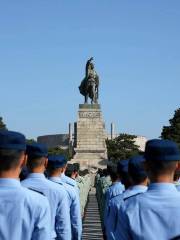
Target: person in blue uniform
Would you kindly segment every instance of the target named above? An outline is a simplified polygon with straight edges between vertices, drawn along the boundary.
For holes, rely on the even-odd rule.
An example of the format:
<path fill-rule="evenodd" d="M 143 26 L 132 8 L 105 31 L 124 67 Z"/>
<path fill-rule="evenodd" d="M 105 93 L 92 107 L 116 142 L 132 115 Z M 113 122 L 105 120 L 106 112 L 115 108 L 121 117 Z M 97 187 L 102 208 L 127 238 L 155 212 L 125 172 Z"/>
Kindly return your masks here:
<path fill-rule="evenodd" d="M 110 163 L 112 164 L 108 166 L 108 172 L 109 172 L 112 183 L 112 185 L 106 190 L 105 197 L 104 217 L 104 233 L 107 233 L 109 226 L 108 221 L 107 223 L 109 212 L 109 203 L 111 200 L 113 198 L 122 193 L 125 189 L 120 180 L 120 177 L 117 171 L 117 164 Z"/>
<path fill-rule="evenodd" d="M 62 174 L 62 180 L 74 186 L 75 190 L 76 188 L 77 195 L 79 198 L 79 189 L 77 185 L 76 179 L 78 175 L 77 176 L 76 166 L 73 165 L 75 164 L 67 164 L 66 166 L 65 173 L 65 174 L 66 175 Z"/>
<path fill-rule="evenodd" d="M 172 141 L 155 139 L 147 142 L 145 150 L 146 167 L 151 183 L 149 186 L 147 191 L 132 198 L 128 199 L 120 209 L 118 216 L 118 222 L 115 234 L 116 239 L 121 240 L 133 239 L 144 240 L 152 240 L 156 239 L 161 240 L 180 239 L 180 223 L 178 220 L 180 217 L 180 194 L 177 190 L 173 182 L 174 173 L 180 159 L 180 153 L 177 145 Z"/>
<path fill-rule="evenodd" d="M 69 205 L 70 211 L 71 225 L 72 239 L 75 240 L 81 240 L 82 230 L 82 224 L 80 208 L 79 199 L 77 196 L 77 193 L 75 189 L 74 190 L 74 185 L 72 185 L 65 183 L 61 180 L 61 175 L 63 172 L 65 164 L 66 166 L 67 161 L 65 157 L 61 155 L 50 155 L 48 158 L 48 165 L 47 169 L 49 180 L 50 180 L 60 185 L 63 185 L 65 188 L 68 194 Z"/>
<path fill-rule="evenodd" d="M 121 193 L 110 200 L 107 218 L 107 232 L 106 232 L 108 240 L 114 240 L 115 238 L 114 233 L 116 228 L 118 216 L 118 214 L 120 207 L 124 202 L 125 201 L 130 198 L 146 191 L 147 189 L 148 179 L 147 174 L 144 168 L 144 163 L 145 159 L 141 156 L 137 156 L 130 158 L 128 162 L 128 173 L 130 180 L 131 184 L 122 195 Z"/>
<path fill-rule="evenodd" d="M 46 146 L 36 143 L 32 143 L 34 144 L 27 145 L 27 153 L 28 157 L 27 166 L 30 173 L 26 179 L 21 182 L 22 186 L 23 186 L 32 190 L 40 193 L 44 195 L 48 198 L 51 209 L 51 239 L 64 240 L 71 240 L 71 230 L 70 215 L 70 211 L 68 203 L 68 198 L 67 193 L 63 186 L 58 185 L 49 180 L 45 178 L 44 172 L 46 169 L 48 162 L 47 154 L 48 155 Z"/>
<path fill-rule="evenodd" d="M 22 187 L 19 180 L 19 175 L 23 166 L 25 165 L 27 158 L 25 153 L 26 149 L 26 141 L 24 135 L 19 133 L 5 130 L 0 130 L 0 240 L 49 240 L 51 232 L 50 225 L 50 209 L 49 204 L 47 198 L 42 195 L 36 193 L 32 191 Z"/>

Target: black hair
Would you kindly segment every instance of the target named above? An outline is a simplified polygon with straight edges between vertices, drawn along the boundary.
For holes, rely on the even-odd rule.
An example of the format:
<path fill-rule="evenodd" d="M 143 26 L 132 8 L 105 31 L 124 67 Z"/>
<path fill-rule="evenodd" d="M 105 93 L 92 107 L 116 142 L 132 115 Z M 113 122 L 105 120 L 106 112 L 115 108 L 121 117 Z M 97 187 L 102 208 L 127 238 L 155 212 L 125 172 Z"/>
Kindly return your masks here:
<path fill-rule="evenodd" d="M 33 156 L 28 156 L 27 165 L 28 169 L 32 170 L 36 168 L 41 166 L 43 163 L 44 165 L 45 157 Z"/>
<path fill-rule="evenodd" d="M 107 168 L 106 168 L 102 170 L 102 173 L 104 177 L 107 177 L 109 173 L 108 172 Z"/>
<path fill-rule="evenodd" d="M 131 179 L 134 185 L 136 185 L 140 184 L 146 180 L 148 176 L 146 172 L 145 173 L 145 169 L 144 162 L 141 162 L 139 167 L 142 170 L 139 174 L 138 170 L 137 173 L 132 166 L 131 168 L 131 165 L 129 165 L 128 172 Z"/>
<path fill-rule="evenodd" d="M 82 170 L 79 172 L 80 176 L 84 176 L 88 174 L 89 174 L 89 173 L 88 169 L 83 169 L 85 170 Z"/>
<path fill-rule="evenodd" d="M 66 176 L 71 177 L 74 172 L 74 165 L 72 164 L 67 164 L 67 167 L 65 173 Z"/>
<path fill-rule="evenodd" d="M 162 174 L 167 173 L 175 172 L 176 167 L 176 163 L 177 165 L 178 161 L 149 161 L 151 160 L 147 161 L 147 164 L 149 169 L 153 175 L 157 176 Z"/>
<path fill-rule="evenodd" d="M 132 180 L 134 185 L 137 185 L 143 182 L 147 179 L 147 175 L 145 174 L 129 174 Z"/>
<path fill-rule="evenodd" d="M 129 176 L 128 172 L 121 172 L 121 182 L 125 187 L 125 189 L 128 189 L 132 184 L 131 180 Z"/>
<path fill-rule="evenodd" d="M 25 152 L 21 150 L 4 149 L 0 149 L 0 171 L 6 171 L 16 168 L 19 164 L 20 159 L 22 155 Z"/>
<path fill-rule="evenodd" d="M 112 182 L 116 181 L 118 179 L 117 166 L 116 164 L 111 164 L 109 167 L 109 172 Z"/>
<path fill-rule="evenodd" d="M 75 163 L 73 164 L 74 166 L 74 170 L 75 172 L 79 172 L 80 168 L 80 164 L 79 163 Z"/>

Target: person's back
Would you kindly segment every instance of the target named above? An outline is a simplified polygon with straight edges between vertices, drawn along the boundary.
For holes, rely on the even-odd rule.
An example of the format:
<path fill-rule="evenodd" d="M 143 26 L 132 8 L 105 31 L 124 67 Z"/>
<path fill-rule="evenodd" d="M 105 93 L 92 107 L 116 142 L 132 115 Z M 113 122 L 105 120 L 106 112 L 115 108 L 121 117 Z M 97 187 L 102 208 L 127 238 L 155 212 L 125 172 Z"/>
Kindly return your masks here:
<path fill-rule="evenodd" d="M 82 221 L 81 217 L 80 204 L 79 189 L 75 180 L 70 177 L 73 177 L 74 172 L 74 168 L 73 164 L 68 164 L 66 168 L 66 174 L 69 176 L 64 175 L 64 171 L 59 178 L 63 182 L 66 189 L 68 193 L 70 205 L 71 205 L 70 212 L 71 217 L 72 235 L 72 239 L 76 240 L 80 240 L 82 235 Z"/>
<path fill-rule="evenodd" d="M 40 154 L 38 159 L 37 157 L 37 153 L 36 152 L 36 157 L 34 157 L 34 152 L 38 149 L 40 149 L 40 145 L 35 144 L 33 145 L 28 146 L 29 151 L 26 152 L 29 154 L 28 160 L 28 164 L 30 171 L 31 172 L 26 179 L 21 182 L 22 186 L 42 194 L 46 196 L 49 201 L 49 203 L 51 210 L 51 239 L 55 239 L 55 238 L 59 239 L 70 240 L 71 238 L 70 215 L 69 213 L 70 211 L 68 203 L 68 198 L 67 193 L 63 186 L 60 186 L 45 178 L 45 176 L 42 172 L 44 171 L 37 171 L 38 167 L 39 168 L 45 169 L 44 163 L 44 160 L 40 158 Z M 33 152 L 33 157 L 31 156 L 31 152 Z"/>
<path fill-rule="evenodd" d="M 151 183 L 147 191 L 147 192 L 138 195 L 132 199 L 128 199 L 120 210 L 118 216 L 118 223 L 115 235 L 118 240 L 132 239 L 145 240 L 152 240 L 156 239 L 161 240 L 166 240 L 174 239 L 179 236 L 180 238 L 180 223 L 178 220 L 180 217 L 180 194 L 177 190 L 173 182 L 173 178 L 176 167 L 180 157 L 179 151 L 177 145 L 171 141 L 165 140 L 152 140 L 147 142 L 145 153 L 146 163 Z"/>
<path fill-rule="evenodd" d="M 45 226 L 48 226 L 50 223 L 50 218 L 49 203 L 45 197 L 37 193 L 31 191 L 25 188 L 21 187 L 19 180 L 5 179 L 0 178 L 0 240 L 14 240 L 19 239 L 17 240 L 45 239 L 49 240 L 50 235 L 50 231 L 48 232 Z"/>
<path fill-rule="evenodd" d="M 0 133 L 0 239 L 3 240 L 48 240 L 50 239 L 50 211 L 49 204 L 47 198 L 43 196 L 32 191 L 22 187 L 18 178 L 22 167 L 26 164 L 26 160 L 25 149 L 26 151 L 25 137 L 21 134 L 14 132 L 1 130 Z"/>
<path fill-rule="evenodd" d="M 148 181 L 147 174 L 145 171 L 144 166 L 144 158 L 138 155 L 138 156 L 131 157 L 128 162 L 128 166 L 127 168 L 123 168 L 120 172 L 127 171 L 129 177 L 129 181 L 130 181 L 132 185 L 121 194 L 118 195 L 112 198 L 109 204 L 109 209 L 106 222 L 107 225 L 106 230 L 107 239 L 109 240 L 113 240 L 115 239 L 114 234 L 116 228 L 118 216 L 118 213 L 120 208 L 124 203 L 126 201 L 131 198 L 144 192 L 147 191 L 147 185 Z"/>
<path fill-rule="evenodd" d="M 154 183 L 149 186 L 148 191 L 144 193 L 139 195 L 125 203 L 126 213 L 125 222 L 128 218 L 129 223 L 130 222 L 132 239 L 149 240 L 157 239 L 159 240 L 163 240 L 167 239 L 168 240 L 172 239 L 177 236 L 180 236 L 180 223 L 178 220 L 180 216 L 180 193 L 176 189 L 173 183 Z"/>

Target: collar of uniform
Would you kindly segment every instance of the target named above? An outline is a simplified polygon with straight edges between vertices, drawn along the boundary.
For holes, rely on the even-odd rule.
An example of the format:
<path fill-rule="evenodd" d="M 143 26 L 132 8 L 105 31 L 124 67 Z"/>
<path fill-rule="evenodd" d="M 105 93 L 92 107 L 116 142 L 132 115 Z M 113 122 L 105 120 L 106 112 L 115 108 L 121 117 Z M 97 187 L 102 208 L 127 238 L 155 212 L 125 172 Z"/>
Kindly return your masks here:
<path fill-rule="evenodd" d="M 166 190 L 171 191 L 177 191 L 177 190 L 174 184 L 172 183 L 151 183 L 148 188 L 148 191 L 154 190 L 163 191 L 163 190 L 168 191 Z"/>
<path fill-rule="evenodd" d="M 76 181 L 73 179 L 65 175 L 63 177 L 66 183 L 71 184 L 69 185 L 75 186 L 76 185 Z"/>
<path fill-rule="evenodd" d="M 21 185 L 19 180 L 18 179 L 8 178 L 0 178 L 0 186 L 3 187 L 3 186 L 8 187 L 20 187 Z"/>
<path fill-rule="evenodd" d="M 60 177 L 49 177 L 48 179 L 54 182 L 63 183 Z"/>
<path fill-rule="evenodd" d="M 147 186 L 141 185 L 135 185 L 131 187 L 130 186 L 130 190 L 142 190 L 146 191 L 147 190 Z"/>
<path fill-rule="evenodd" d="M 122 184 L 121 183 L 120 181 L 115 181 L 117 182 L 113 182 L 112 185 Z"/>
<path fill-rule="evenodd" d="M 42 173 L 30 173 L 28 176 L 28 178 L 45 178 L 45 175 Z"/>

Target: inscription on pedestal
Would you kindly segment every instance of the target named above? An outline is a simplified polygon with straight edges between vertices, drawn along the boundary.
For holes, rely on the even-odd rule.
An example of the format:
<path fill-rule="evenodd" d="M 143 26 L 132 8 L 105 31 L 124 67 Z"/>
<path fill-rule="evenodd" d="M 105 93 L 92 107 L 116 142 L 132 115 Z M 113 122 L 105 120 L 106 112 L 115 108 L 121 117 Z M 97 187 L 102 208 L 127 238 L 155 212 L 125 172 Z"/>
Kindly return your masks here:
<path fill-rule="evenodd" d="M 87 111 L 85 112 L 79 112 L 79 117 L 82 118 L 100 118 L 101 114 L 100 116 L 100 112 L 96 112 L 88 111 L 90 112 Z"/>

